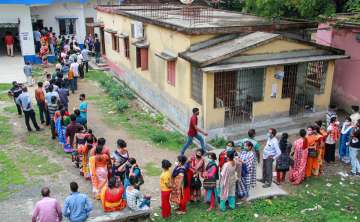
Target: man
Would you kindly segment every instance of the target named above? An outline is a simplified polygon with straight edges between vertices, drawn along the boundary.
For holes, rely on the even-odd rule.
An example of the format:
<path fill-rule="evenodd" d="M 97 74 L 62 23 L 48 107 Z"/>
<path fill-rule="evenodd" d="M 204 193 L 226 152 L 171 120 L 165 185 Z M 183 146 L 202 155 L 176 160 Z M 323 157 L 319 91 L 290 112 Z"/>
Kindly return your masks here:
<path fill-rule="evenodd" d="M 42 194 L 43 199 L 37 202 L 32 216 L 32 222 L 60 222 L 62 219 L 62 213 L 60 205 L 56 199 L 52 198 L 50 198 L 50 190 L 48 187 L 44 187 L 41 191 L 41 196 Z"/>
<path fill-rule="evenodd" d="M 85 69 L 86 73 L 88 72 L 88 68 L 89 54 L 89 49 L 88 51 L 87 46 L 84 46 L 84 47 L 81 52 L 82 57 L 83 61 L 83 66 Z"/>
<path fill-rule="evenodd" d="M 84 72 L 83 61 L 83 57 L 80 50 L 78 50 L 76 54 L 77 54 L 77 63 L 79 64 L 78 67 L 79 76 L 82 80 L 84 77 Z"/>
<path fill-rule="evenodd" d="M 86 95 L 84 94 L 80 94 L 79 101 L 80 99 L 79 111 L 80 109 L 80 116 L 85 119 L 85 124 L 87 124 L 87 118 L 88 104 L 86 100 L 85 102 L 86 98 Z"/>
<path fill-rule="evenodd" d="M 255 129 L 250 129 L 248 132 L 248 138 L 244 138 L 240 140 L 234 141 L 235 147 L 239 147 L 243 150 L 246 142 L 251 142 L 251 143 L 253 146 L 253 150 L 254 150 L 256 154 L 256 158 L 258 163 L 260 162 L 260 144 L 254 139 L 256 135 L 256 133 Z"/>
<path fill-rule="evenodd" d="M 79 75 L 79 64 L 77 62 L 77 58 L 75 58 L 71 64 L 70 66 L 70 70 L 72 70 L 73 74 L 73 88 L 76 92 L 77 88 L 77 82 Z"/>
<path fill-rule="evenodd" d="M 35 96 L 37 103 L 39 111 L 39 113 L 41 124 L 44 124 L 46 119 L 46 125 L 50 125 L 49 124 L 46 112 L 47 112 L 46 110 L 45 95 L 43 87 L 43 83 L 42 82 L 38 82 L 38 87 L 39 88 L 35 89 Z"/>
<path fill-rule="evenodd" d="M 263 183 L 264 183 L 263 188 L 267 188 L 271 187 L 273 172 L 272 173 L 273 167 L 273 161 L 277 159 L 281 154 L 281 150 L 280 150 L 278 141 L 276 137 L 276 133 L 277 133 L 276 129 L 270 128 L 268 131 L 268 138 L 263 153 L 263 172 L 262 179 L 258 180 Z"/>
<path fill-rule="evenodd" d="M 100 42 L 98 38 L 97 37 L 94 44 L 95 56 L 95 63 L 98 64 L 100 63 L 101 47 Z"/>
<path fill-rule="evenodd" d="M 197 126 L 198 122 L 198 117 L 199 113 L 200 113 L 198 108 L 193 108 L 192 112 L 194 113 L 190 119 L 190 122 L 189 127 L 187 141 L 183 147 L 180 153 L 182 155 L 184 155 L 185 152 L 188 147 L 192 144 L 193 140 L 193 138 L 195 138 L 199 141 L 201 145 L 201 149 L 205 152 L 206 152 L 206 146 L 203 138 L 199 133 L 199 132 L 206 136 L 208 135 L 206 132 L 202 130 Z"/>
<path fill-rule="evenodd" d="M 23 71 L 27 79 L 28 86 L 32 86 L 33 85 L 32 74 L 32 67 L 30 63 L 28 62 L 26 62 L 25 67 L 24 65 Z"/>
<path fill-rule="evenodd" d="M 40 51 L 41 43 L 40 45 L 41 34 L 39 30 L 41 29 L 38 29 L 34 31 L 35 47 L 36 53 L 39 53 Z"/>
<path fill-rule="evenodd" d="M 76 121 L 76 116 L 73 114 L 71 114 L 70 117 L 71 122 L 70 123 L 66 128 L 66 139 L 68 139 L 70 146 L 73 148 L 75 134 L 78 133 L 84 129 L 84 127 L 78 123 Z"/>
<path fill-rule="evenodd" d="M 12 97 L 13 97 L 14 102 L 17 108 L 18 114 L 20 117 L 22 114 L 21 106 L 15 102 L 18 97 L 22 92 L 22 88 L 20 84 L 19 84 L 15 81 L 12 82 L 13 87 L 9 90 L 8 95 Z"/>
<path fill-rule="evenodd" d="M 72 193 L 65 199 L 63 211 L 64 216 L 70 220 L 72 222 L 82 222 L 86 221 L 90 214 L 93 208 L 91 201 L 89 199 L 86 194 L 79 193 L 78 190 L 78 185 L 75 181 L 70 183 L 70 188 Z"/>
<path fill-rule="evenodd" d="M 31 98 L 29 93 L 27 87 L 23 87 L 22 91 L 22 95 L 21 93 L 16 100 L 16 103 L 20 105 L 25 116 L 25 120 L 26 126 L 29 132 L 33 131 L 32 130 L 31 127 L 29 123 L 29 119 L 31 119 L 32 122 L 37 131 L 40 131 L 40 128 L 37 123 L 36 120 L 34 109 L 33 110 Z"/>
<path fill-rule="evenodd" d="M 56 139 L 56 132 L 54 116 L 56 111 L 58 111 L 59 108 L 58 105 L 57 97 L 56 96 L 52 96 L 51 99 L 51 103 L 47 104 L 48 113 L 49 113 L 50 122 L 52 138 L 53 140 Z"/>
<path fill-rule="evenodd" d="M 45 95 L 45 100 L 47 104 L 50 104 L 51 103 L 51 99 L 54 95 L 56 97 L 59 102 L 60 98 L 58 92 L 57 93 L 54 89 L 54 85 L 52 84 L 51 83 L 48 87 L 48 91 Z"/>
<path fill-rule="evenodd" d="M 13 51 L 14 47 L 14 38 L 12 34 L 13 33 L 7 32 L 6 36 L 5 34 L 4 42 L 6 46 L 7 50 L 7 55 L 13 57 L 14 55 Z"/>
<path fill-rule="evenodd" d="M 359 107 L 360 106 L 354 105 L 353 104 L 352 109 L 353 114 L 350 115 L 351 121 L 352 121 L 352 125 L 355 126 L 360 118 Z"/>
<path fill-rule="evenodd" d="M 60 99 L 60 104 L 65 108 L 63 109 L 68 110 L 68 105 L 69 101 L 68 97 L 69 95 L 69 91 L 66 87 L 65 89 L 65 83 L 63 82 L 58 90 L 59 97 Z"/>

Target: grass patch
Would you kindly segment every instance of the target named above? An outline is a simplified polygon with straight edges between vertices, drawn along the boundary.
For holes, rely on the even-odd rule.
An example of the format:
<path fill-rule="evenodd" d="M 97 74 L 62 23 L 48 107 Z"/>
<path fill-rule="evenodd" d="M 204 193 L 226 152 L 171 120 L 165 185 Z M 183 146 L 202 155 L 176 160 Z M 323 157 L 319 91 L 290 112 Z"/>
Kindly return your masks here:
<path fill-rule="evenodd" d="M 6 154 L 5 152 L 1 151 L 0 152 L 0 200 L 6 199 L 11 193 L 16 192 L 16 190 L 14 186 L 18 185 L 22 185 L 25 184 L 26 180 L 19 169 L 14 163 Z"/>
<path fill-rule="evenodd" d="M 7 93 L 9 91 L 12 86 L 12 84 L 8 83 L 0 83 L 0 92 L 6 91 Z"/>
<path fill-rule="evenodd" d="M 32 71 L 33 77 L 39 77 L 43 76 L 44 72 L 44 70 L 40 67 L 33 67 Z"/>
<path fill-rule="evenodd" d="M 62 156 L 67 156 L 67 154 L 63 151 L 62 147 L 58 145 L 56 141 L 51 140 L 50 130 L 46 129 L 44 129 L 46 130 L 40 133 L 28 133 L 25 138 L 25 143 L 35 147 L 41 148 L 45 148 L 49 150 L 50 151 Z"/>
<path fill-rule="evenodd" d="M 25 150 L 21 151 L 16 153 L 16 164 L 25 172 L 30 176 L 34 176 L 49 175 L 56 173 L 64 169 L 59 165 L 55 163 L 49 162 L 48 157 L 43 155 Z"/>
<path fill-rule="evenodd" d="M 210 140 L 209 143 L 215 147 L 218 148 L 223 148 L 227 145 L 227 141 L 224 137 L 220 137 L 216 136 L 216 137 Z"/>
<path fill-rule="evenodd" d="M 12 136 L 11 125 L 9 123 L 9 119 L 8 117 L 0 116 L 0 145 L 2 145 L 9 144 L 12 140 L 13 134 Z"/>
<path fill-rule="evenodd" d="M 358 190 L 359 178 L 349 178 L 341 180 L 339 176 L 326 177 L 313 178 L 306 183 L 299 186 L 292 187 L 292 192 L 290 196 L 276 198 L 274 199 L 259 200 L 252 202 L 248 205 L 240 205 L 234 210 L 229 210 L 223 213 L 216 211 L 210 213 L 206 212 L 207 205 L 201 204 L 189 204 L 187 214 L 182 216 L 173 215 L 171 219 L 166 221 L 216 221 L 223 222 L 225 217 L 227 222 L 235 221 L 303 221 L 358 221 L 360 214 L 360 197 Z M 165 221 L 161 217 L 156 217 L 154 221 Z M 319 209 L 314 209 L 317 205 Z"/>
<path fill-rule="evenodd" d="M 158 166 L 159 165 L 153 162 L 148 162 L 150 163 L 145 164 L 143 168 L 146 174 L 150 176 L 158 176 L 160 175 L 162 171 L 160 167 Z"/>
<path fill-rule="evenodd" d="M 17 107 L 14 105 L 10 106 L 8 106 L 4 108 L 4 111 L 8 113 L 15 114 L 17 114 L 18 110 L 17 112 Z"/>

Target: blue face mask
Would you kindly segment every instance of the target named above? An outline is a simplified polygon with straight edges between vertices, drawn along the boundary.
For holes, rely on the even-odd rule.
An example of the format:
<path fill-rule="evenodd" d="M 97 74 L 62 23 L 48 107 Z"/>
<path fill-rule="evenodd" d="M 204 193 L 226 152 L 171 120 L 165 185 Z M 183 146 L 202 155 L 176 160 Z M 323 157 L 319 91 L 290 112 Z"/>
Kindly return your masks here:
<path fill-rule="evenodd" d="M 272 138 L 272 134 L 271 133 L 267 133 L 267 137 L 270 138 Z"/>

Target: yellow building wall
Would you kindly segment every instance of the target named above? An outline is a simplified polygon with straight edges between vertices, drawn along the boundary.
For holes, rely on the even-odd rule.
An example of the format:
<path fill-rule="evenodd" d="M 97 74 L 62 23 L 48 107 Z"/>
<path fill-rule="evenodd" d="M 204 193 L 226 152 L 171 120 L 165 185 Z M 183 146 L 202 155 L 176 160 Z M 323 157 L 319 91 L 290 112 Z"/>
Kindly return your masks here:
<path fill-rule="evenodd" d="M 327 109 L 330 103 L 331 95 L 333 80 L 335 65 L 335 61 L 329 61 L 326 75 L 325 85 L 324 89 L 324 93 L 320 94 L 316 94 L 314 97 L 314 106 L 316 111 L 323 111 Z"/>
<path fill-rule="evenodd" d="M 300 43 L 283 40 L 276 40 L 270 42 L 266 44 L 249 50 L 241 54 L 242 55 L 251 55 L 255 54 L 272 53 L 284 52 L 291 51 L 300 50 L 311 49 L 315 49 L 315 47 L 308 45 Z"/>

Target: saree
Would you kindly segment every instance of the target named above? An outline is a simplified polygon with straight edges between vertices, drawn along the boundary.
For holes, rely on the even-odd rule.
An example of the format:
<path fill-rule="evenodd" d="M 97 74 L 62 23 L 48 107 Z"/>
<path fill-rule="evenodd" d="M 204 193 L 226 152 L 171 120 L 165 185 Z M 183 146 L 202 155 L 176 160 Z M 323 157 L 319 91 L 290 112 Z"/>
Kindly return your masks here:
<path fill-rule="evenodd" d="M 58 137 L 58 143 L 61 145 L 65 145 L 66 143 L 66 136 L 65 138 L 66 127 L 62 125 L 62 118 L 60 117 L 58 118 L 57 118 L 55 123 L 55 127 Z"/>
<path fill-rule="evenodd" d="M 346 127 L 344 122 L 341 132 L 340 140 L 339 153 L 340 160 L 346 163 L 348 163 L 350 162 L 349 153 L 349 147 L 347 144 L 350 140 L 350 138 L 352 130 L 352 126 L 350 126 Z"/>
<path fill-rule="evenodd" d="M 308 154 L 307 146 L 306 143 L 306 139 L 302 138 L 300 138 L 294 142 L 294 163 L 290 170 L 289 176 L 289 180 L 293 185 L 297 185 L 301 183 L 304 180 L 305 176 L 305 170 Z"/>
<path fill-rule="evenodd" d="M 104 154 L 99 154 L 101 155 L 97 155 L 90 157 L 89 162 L 89 164 L 91 179 L 93 191 L 94 194 L 96 199 L 100 199 L 100 194 L 103 187 L 107 185 L 108 175 L 107 165 L 108 157 Z"/>
<path fill-rule="evenodd" d="M 242 174 L 240 179 L 237 182 L 237 196 L 241 198 L 247 198 L 249 195 L 250 187 L 255 187 L 256 185 L 256 157 L 253 151 L 241 151 L 239 157 L 239 158 L 242 162 L 246 168 L 247 173 Z"/>
<path fill-rule="evenodd" d="M 124 192 L 124 188 L 122 186 L 118 188 L 114 188 L 112 191 L 109 187 L 105 186 L 102 189 L 100 197 L 102 206 L 104 211 L 104 212 L 108 212 L 119 211 L 125 208 L 126 206 L 126 201 L 122 199 L 122 196 Z"/>
<path fill-rule="evenodd" d="M 184 198 L 184 193 L 186 177 L 186 171 L 184 167 L 180 167 L 176 166 L 172 174 L 172 184 L 173 190 L 172 188 L 171 194 L 170 201 L 176 204 L 180 205 L 181 202 Z"/>
<path fill-rule="evenodd" d="M 316 150 L 318 154 L 317 157 L 312 157 L 308 155 L 307 160 L 305 172 L 305 177 L 311 177 L 312 175 L 317 176 L 319 175 L 319 171 L 320 167 L 319 162 L 319 142 L 320 136 L 316 134 L 317 135 L 313 134 L 315 135 L 310 135 L 306 137 L 308 144 L 308 150 L 310 149 L 314 149 Z"/>
<path fill-rule="evenodd" d="M 89 151 L 86 143 L 85 145 L 83 145 L 79 146 L 78 151 L 78 153 L 82 156 L 81 161 L 81 168 L 80 166 L 81 173 L 85 178 L 86 179 L 90 179 L 91 175 L 90 177 L 89 162 Z"/>

